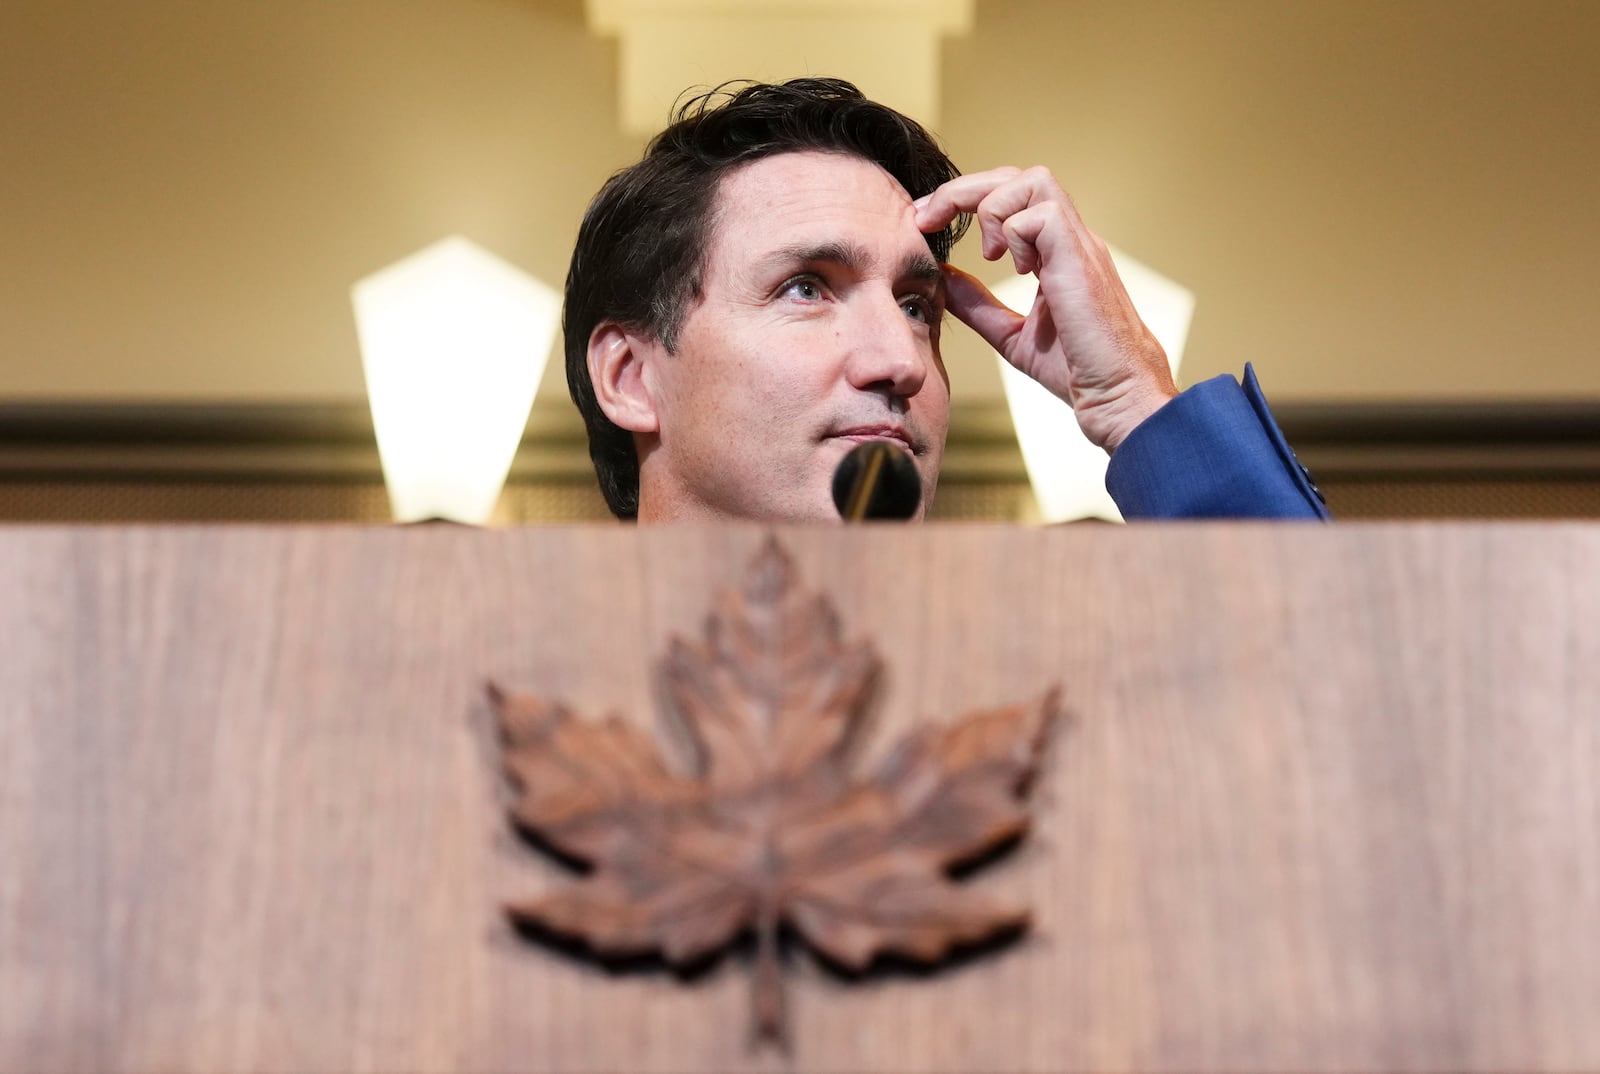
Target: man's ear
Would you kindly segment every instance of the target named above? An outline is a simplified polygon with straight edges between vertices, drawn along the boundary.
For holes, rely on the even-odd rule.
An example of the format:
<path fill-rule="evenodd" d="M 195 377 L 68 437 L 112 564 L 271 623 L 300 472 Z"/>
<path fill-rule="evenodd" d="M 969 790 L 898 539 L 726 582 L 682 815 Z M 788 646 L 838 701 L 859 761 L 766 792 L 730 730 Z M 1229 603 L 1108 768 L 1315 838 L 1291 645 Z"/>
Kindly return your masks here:
<path fill-rule="evenodd" d="M 646 366 L 660 346 L 628 332 L 616 323 L 602 322 L 592 331 L 587 348 L 587 365 L 598 405 L 614 424 L 627 431 L 644 434 L 655 433 L 659 428 L 659 419 Z"/>

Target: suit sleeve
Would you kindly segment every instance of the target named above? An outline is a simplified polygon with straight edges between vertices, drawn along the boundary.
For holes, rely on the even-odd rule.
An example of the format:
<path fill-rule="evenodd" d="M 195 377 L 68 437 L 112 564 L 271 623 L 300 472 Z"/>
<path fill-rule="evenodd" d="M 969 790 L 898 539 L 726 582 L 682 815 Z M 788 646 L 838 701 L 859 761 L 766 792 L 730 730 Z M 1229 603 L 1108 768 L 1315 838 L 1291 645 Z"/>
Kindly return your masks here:
<path fill-rule="evenodd" d="M 1243 384 L 1226 374 L 1195 385 L 1174 398 L 1133 431 L 1110 458 L 1106 487 L 1126 519 L 1228 518 L 1328 519 L 1324 498 L 1293 453 L 1270 412 L 1252 367 L 1246 364 Z"/>

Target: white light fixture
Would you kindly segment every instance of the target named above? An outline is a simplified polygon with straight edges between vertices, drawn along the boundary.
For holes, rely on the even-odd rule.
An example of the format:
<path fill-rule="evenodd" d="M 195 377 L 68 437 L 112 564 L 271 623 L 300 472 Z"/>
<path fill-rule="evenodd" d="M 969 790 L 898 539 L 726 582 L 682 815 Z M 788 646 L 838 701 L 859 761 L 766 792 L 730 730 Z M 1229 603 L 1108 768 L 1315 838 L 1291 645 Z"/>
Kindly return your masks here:
<path fill-rule="evenodd" d="M 1005 393 L 1041 518 L 1049 523 L 1091 518 L 1122 521 L 1120 513 L 1104 487 L 1109 456 L 1083 435 L 1069 406 L 997 355 Z M 1195 304 L 1194 293 L 1114 248 L 1112 258 L 1136 309 L 1167 354 L 1172 373 L 1177 376 Z M 1024 313 L 1031 308 L 1038 288 L 1036 276 L 1017 276 L 992 289 L 995 296 L 1011 308 Z"/>
<path fill-rule="evenodd" d="M 672 105 L 687 87 L 710 87 L 731 79 L 781 80 L 806 75 L 829 75 L 854 81 L 868 97 L 891 106 L 930 126 L 937 124 L 940 52 L 943 38 L 970 30 L 975 0 L 811 0 L 797 5 L 793 0 L 585 0 L 588 23 L 593 32 L 618 38 L 618 103 L 623 129 L 635 134 L 652 135 L 665 125 Z"/>
<path fill-rule="evenodd" d="M 491 515 L 512 462 L 558 328 L 561 300 L 552 288 L 461 237 L 450 236 L 354 284 L 352 293 L 370 406 L 385 479 L 395 520 L 405 522 L 436 518 L 482 525 Z"/>

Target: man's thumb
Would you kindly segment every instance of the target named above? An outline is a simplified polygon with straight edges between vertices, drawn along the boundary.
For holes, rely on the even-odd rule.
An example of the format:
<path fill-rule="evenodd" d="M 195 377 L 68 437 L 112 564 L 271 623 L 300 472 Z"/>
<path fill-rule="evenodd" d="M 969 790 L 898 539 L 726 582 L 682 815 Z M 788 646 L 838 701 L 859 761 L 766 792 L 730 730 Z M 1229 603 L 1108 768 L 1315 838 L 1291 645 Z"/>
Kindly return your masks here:
<path fill-rule="evenodd" d="M 975 277 L 946 263 L 943 268 L 947 286 L 947 307 L 950 313 L 969 326 L 994 349 L 1004 355 L 1026 319 L 1002 303 Z"/>

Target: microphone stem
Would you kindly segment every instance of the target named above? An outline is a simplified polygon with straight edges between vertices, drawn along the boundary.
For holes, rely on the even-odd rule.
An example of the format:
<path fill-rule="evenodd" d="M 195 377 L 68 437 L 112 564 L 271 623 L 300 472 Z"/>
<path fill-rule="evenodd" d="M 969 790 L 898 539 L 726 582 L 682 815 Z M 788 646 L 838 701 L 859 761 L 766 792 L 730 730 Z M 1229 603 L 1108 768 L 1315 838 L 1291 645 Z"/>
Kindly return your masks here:
<path fill-rule="evenodd" d="M 880 445 L 869 452 L 865 464 L 853 485 L 845 509 L 842 513 L 844 520 L 852 522 L 860 521 L 865 517 L 890 450 L 886 445 Z"/>

